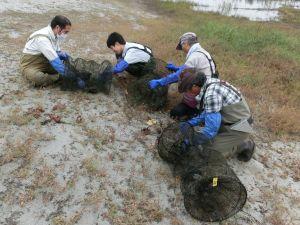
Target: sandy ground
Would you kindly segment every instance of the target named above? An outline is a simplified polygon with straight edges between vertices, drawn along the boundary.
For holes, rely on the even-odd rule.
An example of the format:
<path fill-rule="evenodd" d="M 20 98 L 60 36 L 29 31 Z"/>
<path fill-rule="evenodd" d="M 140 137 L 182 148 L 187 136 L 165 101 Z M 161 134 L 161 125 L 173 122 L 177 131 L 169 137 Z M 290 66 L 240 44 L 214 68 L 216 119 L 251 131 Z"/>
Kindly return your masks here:
<path fill-rule="evenodd" d="M 105 43 L 108 33 L 116 29 L 127 30 L 127 32 L 141 32 L 146 30 L 141 21 L 145 19 L 160 19 L 160 17 L 140 3 L 131 1 L 105 1 L 87 0 L 45 1 L 21 0 L 15 1 L 1 0 L 0 5 L 0 116 L 0 224 L 13 225 L 80 224 L 84 225 L 129 224 L 205 224 L 191 218 L 184 208 L 178 180 L 173 177 L 168 165 L 159 158 L 155 145 L 161 126 L 166 126 L 170 121 L 166 112 L 151 112 L 142 108 L 132 107 L 128 104 L 122 87 L 115 80 L 110 95 L 62 92 L 57 86 L 41 89 L 33 88 L 23 79 L 18 70 L 18 64 L 22 49 L 29 34 L 45 26 L 56 13 L 61 12 L 70 17 L 74 25 L 68 41 L 63 47 L 72 55 L 96 60 L 113 59 L 113 55 L 106 47 Z M 242 212 L 220 224 L 300 224 L 300 168 L 300 142 L 271 142 L 263 135 L 257 134 L 255 138 L 257 145 L 257 150 L 251 162 L 242 163 L 232 158 L 229 163 L 247 188 L 248 200 Z M 62 123 L 49 122 L 49 114 L 61 116 Z M 155 119 L 159 124 L 151 126 L 147 132 L 143 132 L 149 119 Z"/>

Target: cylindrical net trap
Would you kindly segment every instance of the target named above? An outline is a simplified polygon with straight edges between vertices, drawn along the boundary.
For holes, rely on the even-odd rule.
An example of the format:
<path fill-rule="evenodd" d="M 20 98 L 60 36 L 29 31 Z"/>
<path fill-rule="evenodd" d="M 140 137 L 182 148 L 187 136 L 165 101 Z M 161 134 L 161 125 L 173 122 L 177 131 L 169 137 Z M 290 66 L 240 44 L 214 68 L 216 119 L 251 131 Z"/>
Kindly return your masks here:
<path fill-rule="evenodd" d="M 191 149 L 186 153 L 178 167 L 176 172 L 181 174 L 181 190 L 184 197 L 184 204 L 187 211 L 195 218 L 199 220 L 211 222 L 216 221 L 221 221 L 232 216 L 242 209 L 247 199 L 247 192 L 244 186 L 234 172 L 228 165 L 222 154 L 216 151 L 205 151 L 205 149 L 200 149 L 196 147 L 191 147 Z"/>
<path fill-rule="evenodd" d="M 168 75 L 169 71 L 165 67 L 167 64 L 161 60 L 156 58 L 152 58 L 150 63 L 147 64 L 146 68 L 143 68 L 140 75 L 128 85 L 128 91 L 130 99 L 134 104 L 144 104 L 150 107 L 151 109 L 156 110 L 163 108 L 166 105 L 168 96 L 168 86 L 161 87 L 161 86 L 154 89 L 149 89 L 149 81 L 155 79 L 159 79 L 167 75 Z"/>
<path fill-rule="evenodd" d="M 181 176 L 181 189 L 184 199 L 184 204 L 186 209 L 191 215 L 193 217 L 199 220 L 208 222 L 221 221 L 232 216 L 242 209 L 247 199 L 247 192 L 244 186 L 234 172 L 228 165 L 226 160 L 222 154 L 216 151 L 208 150 L 195 146 L 191 146 L 184 150 L 182 143 L 184 139 L 179 130 L 179 127 L 177 123 L 173 123 L 164 129 L 158 140 L 158 152 L 162 159 L 174 163 L 175 174 Z"/>
<path fill-rule="evenodd" d="M 171 123 L 170 125 L 165 128 L 160 136 L 159 136 L 157 144 L 158 152 L 160 157 L 164 160 L 170 163 L 177 163 L 180 159 L 181 161 L 182 144 L 184 139 L 184 137 L 180 132 L 178 123 Z"/>
<path fill-rule="evenodd" d="M 112 70 L 112 64 L 107 60 L 105 60 L 100 63 L 98 63 L 93 60 L 87 60 L 80 58 L 73 59 L 70 57 L 65 64 L 65 75 L 62 82 L 61 86 L 62 90 L 78 90 L 78 78 L 84 81 L 86 86 L 84 90 L 93 93 L 102 92 L 106 94 L 109 94 L 111 86 L 113 73 Z"/>

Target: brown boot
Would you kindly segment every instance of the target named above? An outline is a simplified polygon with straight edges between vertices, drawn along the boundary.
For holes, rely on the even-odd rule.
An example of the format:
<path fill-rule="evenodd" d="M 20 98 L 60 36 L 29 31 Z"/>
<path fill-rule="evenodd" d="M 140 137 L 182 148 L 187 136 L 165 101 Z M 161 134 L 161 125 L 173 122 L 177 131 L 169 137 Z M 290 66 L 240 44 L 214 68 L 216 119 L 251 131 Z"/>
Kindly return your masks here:
<path fill-rule="evenodd" d="M 238 147 L 238 151 L 237 158 L 239 161 L 247 162 L 251 159 L 255 149 L 255 144 L 253 140 L 251 139 L 246 139 L 248 140 L 244 140 Z"/>

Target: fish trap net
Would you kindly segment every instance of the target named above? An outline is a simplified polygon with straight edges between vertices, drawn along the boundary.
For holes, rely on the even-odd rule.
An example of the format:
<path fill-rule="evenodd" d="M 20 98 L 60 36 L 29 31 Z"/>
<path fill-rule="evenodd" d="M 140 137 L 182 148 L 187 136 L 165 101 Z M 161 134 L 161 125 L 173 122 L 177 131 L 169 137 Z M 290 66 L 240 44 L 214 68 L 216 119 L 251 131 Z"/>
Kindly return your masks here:
<path fill-rule="evenodd" d="M 234 172 L 229 166 L 224 156 L 219 152 L 211 150 L 208 151 L 200 146 L 190 146 L 187 148 L 183 148 L 183 137 L 178 133 L 180 133 L 178 124 L 175 123 L 165 128 L 158 140 L 158 152 L 162 159 L 174 163 L 174 174 L 181 177 L 181 191 L 184 198 L 184 206 L 191 216 L 201 221 L 213 222 L 216 221 L 221 221 L 234 215 L 242 209 L 247 199 L 247 192 L 244 186 Z"/>
<path fill-rule="evenodd" d="M 88 92 L 96 93 L 98 92 L 102 92 L 106 94 L 109 94 L 111 86 L 112 80 L 112 64 L 107 60 L 105 60 L 100 63 L 98 63 L 93 60 L 87 60 L 80 58 L 73 59 L 69 58 L 65 64 L 65 75 L 62 81 L 62 85 L 61 86 L 62 90 L 72 90 L 74 91 L 79 89 L 78 84 L 78 79 L 82 80 L 86 83 L 84 90 Z"/>
<path fill-rule="evenodd" d="M 247 199 L 247 192 L 244 186 L 234 172 L 228 165 L 226 160 L 221 153 L 212 150 L 208 151 L 197 147 L 191 147 L 188 152 L 184 155 L 182 159 L 175 169 L 177 174 L 180 174 L 181 178 L 181 190 L 184 197 L 184 204 L 187 211 L 195 218 L 202 221 L 214 222 L 215 221 L 221 221 L 234 215 L 242 209 Z"/>
<path fill-rule="evenodd" d="M 159 79 L 167 75 L 168 75 L 169 71 L 164 67 L 167 65 L 164 61 L 154 58 L 148 67 L 150 67 L 142 70 L 144 74 L 131 82 L 128 86 L 128 91 L 130 99 L 133 104 L 144 104 L 155 110 L 159 110 L 165 106 L 167 102 L 168 92 L 168 86 L 158 87 L 153 90 L 149 88 L 149 81 L 155 79 Z"/>
<path fill-rule="evenodd" d="M 184 140 L 184 136 L 180 132 L 178 123 L 174 122 L 176 123 L 172 123 L 164 129 L 162 133 L 158 139 L 157 145 L 159 156 L 164 160 L 168 162 L 173 164 L 177 162 L 181 159 L 182 145 L 182 144 Z"/>

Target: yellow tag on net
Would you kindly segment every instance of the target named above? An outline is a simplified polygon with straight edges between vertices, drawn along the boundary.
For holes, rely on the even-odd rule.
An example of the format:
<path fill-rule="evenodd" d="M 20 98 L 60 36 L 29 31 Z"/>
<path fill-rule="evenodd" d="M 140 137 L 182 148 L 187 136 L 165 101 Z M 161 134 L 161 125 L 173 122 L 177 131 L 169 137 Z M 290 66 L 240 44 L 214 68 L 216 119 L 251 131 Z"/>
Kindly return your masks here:
<path fill-rule="evenodd" d="M 212 186 L 215 187 L 218 185 L 218 178 L 216 176 L 214 179 L 213 177 L 213 182 Z"/>
<path fill-rule="evenodd" d="M 157 124 L 157 121 L 155 119 L 151 119 L 147 121 L 147 125 L 150 126 Z"/>

